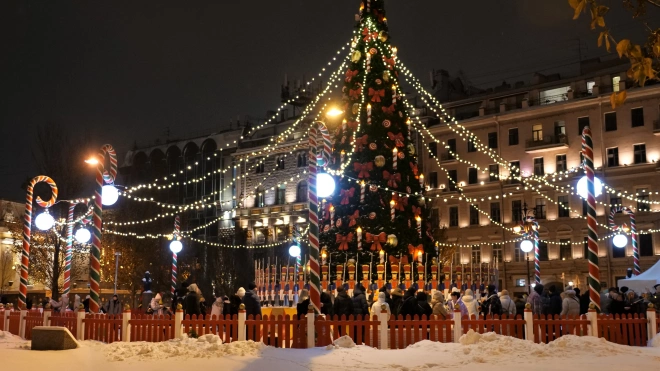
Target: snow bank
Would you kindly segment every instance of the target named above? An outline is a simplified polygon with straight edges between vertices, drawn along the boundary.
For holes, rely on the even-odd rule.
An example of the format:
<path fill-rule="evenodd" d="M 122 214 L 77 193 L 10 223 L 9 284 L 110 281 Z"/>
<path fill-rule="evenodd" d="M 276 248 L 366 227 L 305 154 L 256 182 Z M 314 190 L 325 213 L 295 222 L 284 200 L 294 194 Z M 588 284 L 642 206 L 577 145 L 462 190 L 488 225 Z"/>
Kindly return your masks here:
<path fill-rule="evenodd" d="M 652 347 L 656 348 L 660 348 L 660 334 L 659 334 L 653 338 L 653 339 L 649 341 L 649 346 Z"/>
<path fill-rule="evenodd" d="M 155 343 L 140 342 L 128 343 L 119 342 L 110 344 L 104 350 L 106 358 L 113 361 L 158 359 L 177 358 L 181 359 L 198 358 L 214 358 L 232 355 L 241 356 L 259 356 L 265 345 L 251 341 L 239 342 L 235 342 L 223 344 L 221 339 L 215 335 L 206 335 L 196 339 L 187 338 Z"/>
<path fill-rule="evenodd" d="M 356 345 L 350 336 L 346 335 L 345 335 L 332 342 L 334 343 L 325 348 L 327 349 L 338 348 L 352 348 L 356 347 Z"/>

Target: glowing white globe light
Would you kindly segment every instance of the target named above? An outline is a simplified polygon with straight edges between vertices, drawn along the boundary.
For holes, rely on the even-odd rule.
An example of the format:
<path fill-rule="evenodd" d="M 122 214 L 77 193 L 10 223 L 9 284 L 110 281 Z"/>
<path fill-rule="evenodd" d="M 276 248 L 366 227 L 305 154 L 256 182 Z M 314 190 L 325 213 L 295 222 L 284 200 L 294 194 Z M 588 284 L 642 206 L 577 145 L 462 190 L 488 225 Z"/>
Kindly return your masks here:
<path fill-rule="evenodd" d="M 291 257 L 296 257 L 300 256 L 301 252 L 301 249 L 299 245 L 295 244 L 289 248 L 289 253 Z"/>
<path fill-rule="evenodd" d="M 182 245 L 181 241 L 177 240 L 172 240 L 170 244 L 170 248 L 171 252 L 176 253 L 178 253 L 182 251 L 182 249 L 183 245 Z"/>
<path fill-rule="evenodd" d="M 48 213 L 47 212 L 43 212 L 36 217 L 35 222 L 35 224 L 39 230 L 48 230 L 52 228 L 55 223 L 55 221 L 53 217 Z"/>
<path fill-rule="evenodd" d="M 84 228 L 81 228 L 76 231 L 75 236 L 76 240 L 81 243 L 88 243 L 91 237 L 91 234 L 88 229 Z"/>
<path fill-rule="evenodd" d="M 583 199 L 587 199 L 588 195 L 588 188 L 587 190 L 588 182 L 587 177 L 583 176 L 577 183 L 577 192 Z M 594 180 L 594 185 L 595 197 L 601 196 L 602 192 L 602 183 L 599 178 L 595 177 Z"/>
<path fill-rule="evenodd" d="M 531 252 L 533 248 L 533 245 L 532 241 L 528 240 L 524 240 L 520 242 L 520 247 L 523 252 L 527 253 Z"/>
<path fill-rule="evenodd" d="M 317 196 L 321 198 L 329 197 L 334 193 L 335 189 L 335 182 L 334 178 L 330 175 L 326 173 L 318 173 L 317 176 Z"/>
<path fill-rule="evenodd" d="M 613 243 L 615 247 L 619 248 L 623 248 L 627 245 L 628 241 L 627 236 L 623 234 L 618 234 L 613 237 Z"/>
<path fill-rule="evenodd" d="M 115 204 L 118 199 L 119 196 L 118 191 L 113 185 L 104 185 L 102 188 L 102 204 L 106 206 L 109 206 Z"/>

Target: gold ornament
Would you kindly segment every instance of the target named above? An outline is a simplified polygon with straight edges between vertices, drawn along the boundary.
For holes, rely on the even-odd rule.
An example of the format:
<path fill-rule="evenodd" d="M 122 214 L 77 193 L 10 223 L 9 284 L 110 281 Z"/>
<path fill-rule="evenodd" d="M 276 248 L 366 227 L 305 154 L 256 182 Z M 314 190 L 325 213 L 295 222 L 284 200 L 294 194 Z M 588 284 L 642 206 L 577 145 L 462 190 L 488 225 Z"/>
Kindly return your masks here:
<path fill-rule="evenodd" d="M 357 103 L 354 103 L 352 107 L 352 110 L 353 114 L 357 115 L 359 112 L 359 106 L 361 106 Z"/>
<path fill-rule="evenodd" d="M 409 144 L 407 147 L 408 151 L 411 156 L 415 154 L 415 146 L 413 144 Z"/>
<path fill-rule="evenodd" d="M 390 72 L 387 70 L 383 72 L 383 79 L 385 82 L 389 82 L 390 78 Z"/>
<path fill-rule="evenodd" d="M 386 31 L 380 31 L 379 36 L 379 40 L 382 42 L 386 42 L 388 38 L 388 35 Z"/>
<path fill-rule="evenodd" d="M 396 246 L 398 245 L 398 240 L 396 236 L 396 235 L 391 234 L 387 236 L 387 242 L 389 245 Z"/>
<path fill-rule="evenodd" d="M 360 61 L 362 57 L 362 53 L 358 50 L 355 50 L 353 53 L 351 58 L 352 62 L 356 63 Z"/>
<path fill-rule="evenodd" d="M 385 165 L 386 161 L 385 157 L 381 155 L 377 155 L 379 156 L 376 156 L 374 162 L 377 167 L 382 167 Z"/>

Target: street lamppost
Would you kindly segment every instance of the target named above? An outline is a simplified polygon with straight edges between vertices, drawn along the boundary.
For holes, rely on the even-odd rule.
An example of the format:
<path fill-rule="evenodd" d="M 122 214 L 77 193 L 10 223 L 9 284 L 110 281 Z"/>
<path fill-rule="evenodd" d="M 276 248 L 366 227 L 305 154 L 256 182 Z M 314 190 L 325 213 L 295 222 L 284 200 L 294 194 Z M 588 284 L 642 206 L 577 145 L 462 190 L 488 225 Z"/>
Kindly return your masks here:
<path fill-rule="evenodd" d="M 118 265 L 119 259 L 119 257 L 122 255 L 121 252 L 117 251 L 114 255 L 115 255 L 115 260 L 116 262 L 114 284 L 114 294 L 117 294 L 117 287 L 118 271 L 119 263 Z"/>
<path fill-rule="evenodd" d="M 178 253 L 182 251 L 183 246 L 180 240 L 180 216 L 176 214 L 174 224 L 174 231 L 172 240 L 170 243 L 169 248 L 173 255 L 172 266 L 172 272 L 171 293 L 174 295 L 176 291 L 178 268 Z"/>
<path fill-rule="evenodd" d="M 520 245 L 521 251 L 525 252 L 526 253 L 527 275 L 527 284 L 528 294 L 532 293 L 531 292 L 530 272 L 529 259 L 529 252 L 531 252 L 533 248 L 533 244 L 530 240 L 526 239 L 522 241 L 521 241 Z"/>
<path fill-rule="evenodd" d="M 513 228 L 514 232 L 522 234 L 525 240 L 521 241 L 520 247 L 522 251 L 526 253 L 528 276 L 528 292 L 529 290 L 530 283 L 529 260 L 529 254 L 534 248 L 535 278 L 534 282 L 537 284 L 541 283 L 540 270 L 539 231 L 538 221 L 535 218 L 536 210 L 528 210 L 525 202 L 521 211 L 521 223 Z"/>

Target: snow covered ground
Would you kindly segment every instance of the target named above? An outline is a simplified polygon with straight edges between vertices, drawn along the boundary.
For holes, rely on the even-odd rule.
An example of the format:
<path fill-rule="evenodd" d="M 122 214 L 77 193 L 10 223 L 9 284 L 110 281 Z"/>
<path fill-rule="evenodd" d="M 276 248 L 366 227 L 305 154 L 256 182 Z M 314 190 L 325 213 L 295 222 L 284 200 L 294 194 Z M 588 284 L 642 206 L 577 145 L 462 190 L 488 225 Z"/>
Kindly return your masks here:
<path fill-rule="evenodd" d="M 30 351 L 28 342 L 7 333 L 0 332 L 0 357 L 2 369 L 21 370 L 30 365 L 36 368 L 61 369 L 84 369 L 96 371 L 160 371 L 164 369 L 195 370 L 211 367 L 221 367 L 222 371 L 247 370 L 287 371 L 308 370 L 397 370 L 402 371 L 447 369 L 458 370 L 481 370 L 487 367 L 489 371 L 508 371 L 521 366 L 531 370 L 543 370 L 582 371 L 587 367 L 601 367 L 605 370 L 618 369 L 655 369 L 660 361 L 660 341 L 652 348 L 639 348 L 616 345 L 601 339 L 586 337 L 565 336 L 548 345 L 541 345 L 508 337 L 491 334 L 480 335 L 472 332 L 462 337 L 460 344 L 443 344 L 426 341 L 415 344 L 404 350 L 381 351 L 369 347 L 357 346 L 342 338 L 341 346 L 303 350 L 276 349 L 251 342 L 242 342 L 222 344 L 217 337 L 207 336 L 202 339 L 188 339 L 159 343 L 118 343 L 107 345 L 94 342 L 82 342 L 79 349 L 59 352 L 44 352 Z"/>

